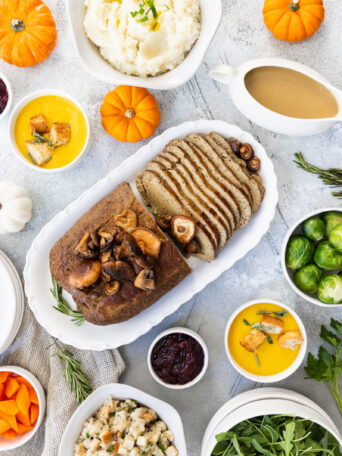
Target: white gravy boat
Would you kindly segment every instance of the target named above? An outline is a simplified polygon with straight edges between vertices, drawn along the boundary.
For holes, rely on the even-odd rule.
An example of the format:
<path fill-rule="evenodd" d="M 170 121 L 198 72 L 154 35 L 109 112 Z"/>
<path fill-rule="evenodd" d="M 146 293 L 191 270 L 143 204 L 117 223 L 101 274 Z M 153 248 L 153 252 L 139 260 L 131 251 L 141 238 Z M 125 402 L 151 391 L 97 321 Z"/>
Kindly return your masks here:
<path fill-rule="evenodd" d="M 322 75 L 310 68 L 297 62 L 285 59 L 271 58 L 262 58 L 248 61 L 237 67 L 225 65 L 218 65 L 210 71 L 210 76 L 215 80 L 228 85 L 232 101 L 242 114 L 252 121 L 266 129 L 279 133 L 292 136 L 307 136 L 320 133 L 331 127 L 336 121 L 342 121 L 342 92 L 331 85 Z M 275 66 L 288 68 L 304 74 L 320 83 L 328 89 L 335 96 L 338 106 L 338 112 L 336 116 L 328 118 L 310 119 L 303 119 L 285 116 L 266 108 L 253 98 L 245 86 L 245 75 L 251 70 L 263 66 Z"/>

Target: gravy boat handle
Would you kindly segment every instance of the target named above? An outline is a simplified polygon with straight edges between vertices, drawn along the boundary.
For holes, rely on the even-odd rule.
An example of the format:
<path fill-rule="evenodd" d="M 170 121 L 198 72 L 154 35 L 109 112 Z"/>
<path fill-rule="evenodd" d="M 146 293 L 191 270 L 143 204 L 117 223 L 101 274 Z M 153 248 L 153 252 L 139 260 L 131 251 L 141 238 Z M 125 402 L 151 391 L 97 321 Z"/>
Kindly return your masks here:
<path fill-rule="evenodd" d="M 237 69 L 234 67 L 222 64 L 214 67 L 209 73 L 210 77 L 215 80 L 224 84 L 230 85 L 233 80 L 237 74 Z"/>

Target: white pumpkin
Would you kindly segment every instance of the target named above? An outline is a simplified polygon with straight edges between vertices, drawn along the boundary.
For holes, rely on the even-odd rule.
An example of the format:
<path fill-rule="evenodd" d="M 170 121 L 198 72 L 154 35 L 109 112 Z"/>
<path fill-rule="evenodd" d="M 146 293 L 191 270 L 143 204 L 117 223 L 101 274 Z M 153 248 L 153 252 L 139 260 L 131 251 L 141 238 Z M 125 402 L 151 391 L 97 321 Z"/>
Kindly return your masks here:
<path fill-rule="evenodd" d="M 32 207 L 32 203 L 29 197 L 28 193 L 24 187 L 17 185 L 13 182 L 3 180 L 5 181 L 0 181 L 0 235 L 17 232 L 22 230 L 27 222 L 31 219 Z"/>

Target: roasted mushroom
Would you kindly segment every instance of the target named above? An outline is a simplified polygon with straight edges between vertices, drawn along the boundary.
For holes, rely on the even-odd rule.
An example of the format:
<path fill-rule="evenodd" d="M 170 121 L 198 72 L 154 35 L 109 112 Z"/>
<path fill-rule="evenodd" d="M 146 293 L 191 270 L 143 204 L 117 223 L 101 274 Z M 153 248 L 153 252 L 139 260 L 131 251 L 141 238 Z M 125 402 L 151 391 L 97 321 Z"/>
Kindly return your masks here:
<path fill-rule="evenodd" d="M 125 231 L 129 231 L 133 229 L 137 226 L 137 216 L 135 212 L 129 209 L 127 209 L 121 214 L 114 216 L 114 221 L 115 225 L 121 228 Z"/>
<path fill-rule="evenodd" d="M 156 258 L 158 258 L 161 246 L 161 240 L 155 233 L 148 229 L 143 227 L 139 227 L 134 230 L 131 233 L 143 253 L 151 255 Z"/>
<path fill-rule="evenodd" d="M 243 160 L 247 161 L 252 159 L 254 155 L 254 151 L 252 147 L 249 143 L 245 143 L 241 145 L 240 150 L 240 155 Z"/>
<path fill-rule="evenodd" d="M 111 280 L 126 281 L 131 279 L 135 276 L 135 272 L 133 267 L 129 263 L 122 261 L 110 261 L 102 265 L 102 274 L 111 278 Z"/>
<path fill-rule="evenodd" d="M 122 231 L 118 233 L 115 239 L 115 243 L 118 245 L 122 245 L 121 244 L 126 233 L 125 231 Z"/>
<path fill-rule="evenodd" d="M 241 142 L 234 138 L 230 138 L 229 137 L 228 142 L 231 148 L 234 153 L 234 154 L 239 155 L 240 152 Z"/>
<path fill-rule="evenodd" d="M 170 228 L 172 216 L 173 215 L 167 214 L 166 215 L 158 216 L 156 220 L 157 223 L 160 228 L 165 231 L 169 228 Z"/>
<path fill-rule="evenodd" d="M 100 237 L 100 252 L 102 253 L 110 249 L 113 245 L 114 239 L 114 235 L 111 233 L 107 231 L 101 231 L 98 233 Z"/>
<path fill-rule="evenodd" d="M 144 253 L 140 252 L 138 254 L 134 256 L 133 264 L 134 263 L 135 263 L 140 267 L 144 269 L 153 269 L 155 265 L 156 261 L 155 257 L 147 253 L 143 254 Z"/>
<path fill-rule="evenodd" d="M 187 256 L 194 255 L 200 253 L 201 248 L 199 243 L 195 237 L 192 241 L 185 246 L 184 251 Z"/>
<path fill-rule="evenodd" d="M 247 162 L 247 166 L 250 171 L 255 172 L 259 171 L 260 169 L 260 159 L 256 157 L 253 158 Z"/>
<path fill-rule="evenodd" d="M 107 296 L 111 296 L 115 294 L 119 291 L 120 287 L 120 282 L 119 282 L 115 280 L 115 281 L 110 282 L 105 284 L 104 291 Z"/>
<path fill-rule="evenodd" d="M 105 263 L 114 259 L 113 256 L 113 250 L 107 250 L 103 252 L 102 252 L 100 256 L 101 263 Z"/>
<path fill-rule="evenodd" d="M 154 289 L 155 287 L 154 274 L 153 270 L 148 269 L 144 269 L 139 272 L 134 282 L 134 286 L 145 291 L 149 291 Z"/>
<path fill-rule="evenodd" d="M 74 250 L 75 255 L 81 258 L 86 259 L 93 259 L 97 257 L 98 255 L 98 250 L 95 245 L 93 248 L 90 244 L 90 234 L 88 231 L 83 237 L 79 243 Z"/>
<path fill-rule="evenodd" d="M 70 285 L 74 288 L 81 289 L 86 288 L 92 285 L 97 281 L 100 276 L 101 272 L 101 262 L 97 260 L 88 260 L 90 261 L 85 261 L 76 266 L 70 274 L 69 277 L 69 281 Z"/>
<path fill-rule="evenodd" d="M 171 222 L 171 229 L 173 235 L 180 244 L 185 245 L 190 243 L 194 237 L 196 232 L 196 224 L 194 220 L 188 217 L 182 216 L 173 216 Z"/>

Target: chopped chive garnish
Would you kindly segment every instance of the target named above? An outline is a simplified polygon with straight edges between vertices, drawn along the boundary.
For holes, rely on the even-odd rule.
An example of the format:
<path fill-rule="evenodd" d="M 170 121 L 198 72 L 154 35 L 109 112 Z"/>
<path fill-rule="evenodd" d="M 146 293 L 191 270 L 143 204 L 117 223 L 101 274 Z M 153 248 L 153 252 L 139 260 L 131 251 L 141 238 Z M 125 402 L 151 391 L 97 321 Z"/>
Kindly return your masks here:
<path fill-rule="evenodd" d="M 270 335 L 267 335 L 267 341 L 269 344 L 273 344 L 273 341 Z"/>
<path fill-rule="evenodd" d="M 147 0 L 148 5 L 150 8 L 152 12 L 154 18 L 156 19 L 158 16 L 154 3 L 154 1 L 152 0 Z"/>
<path fill-rule="evenodd" d="M 148 21 L 148 16 L 144 16 L 144 17 L 138 20 L 137 21 L 141 23 Z"/>
<path fill-rule="evenodd" d="M 250 323 L 245 319 L 243 319 L 243 321 L 246 326 L 250 326 Z"/>

